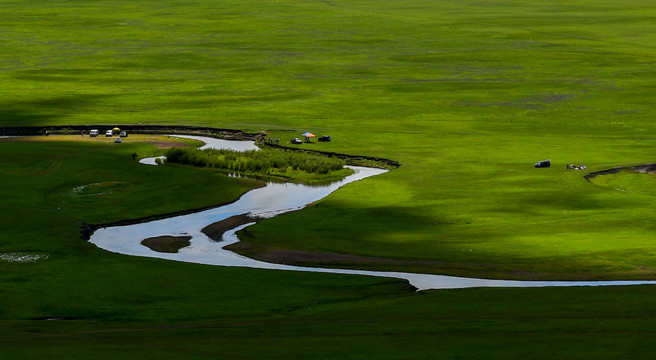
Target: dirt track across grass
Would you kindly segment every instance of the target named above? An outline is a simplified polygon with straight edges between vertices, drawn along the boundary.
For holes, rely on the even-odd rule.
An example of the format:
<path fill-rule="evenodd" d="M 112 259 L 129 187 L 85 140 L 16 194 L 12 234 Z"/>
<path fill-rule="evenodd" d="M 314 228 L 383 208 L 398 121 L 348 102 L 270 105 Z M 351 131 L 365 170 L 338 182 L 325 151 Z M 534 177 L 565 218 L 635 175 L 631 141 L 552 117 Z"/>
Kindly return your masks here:
<path fill-rule="evenodd" d="M 614 174 L 619 172 L 623 170 L 631 170 L 635 172 L 642 173 L 656 173 L 656 163 L 649 163 L 651 164 L 646 164 L 624 167 L 618 167 L 611 169 L 594 172 L 585 175 L 584 178 L 589 181 L 593 178 L 597 176 L 602 175 Z"/>

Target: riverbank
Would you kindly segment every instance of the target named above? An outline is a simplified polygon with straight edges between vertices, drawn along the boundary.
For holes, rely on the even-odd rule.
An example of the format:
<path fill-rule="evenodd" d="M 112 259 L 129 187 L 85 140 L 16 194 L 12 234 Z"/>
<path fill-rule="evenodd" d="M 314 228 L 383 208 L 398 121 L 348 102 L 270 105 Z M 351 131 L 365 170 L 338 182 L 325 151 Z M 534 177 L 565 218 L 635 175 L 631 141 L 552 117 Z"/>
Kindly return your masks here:
<path fill-rule="evenodd" d="M 229 266 L 241 266 L 285 270 L 322 272 L 402 278 L 407 280 L 419 290 L 434 289 L 491 286 L 515 287 L 568 286 L 592 286 L 649 284 L 649 281 L 592 281 L 588 278 L 566 278 L 570 281 L 558 281 L 547 274 L 538 274 L 521 271 L 505 272 L 500 268 L 486 264 L 472 269 L 472 264 L 438 261 L 420 261 L 377 258 L 345 254 L 334 254 L 277 248 L 244 242 L 240 245 L 236 231 L 250 238 L 255 238 L 243 225 L 257 222 L 257 218 L 274 216 L 300 209 L 323 198 L 341 186 L 386 171 L 372 168 L 353 168 L 354 174 L 323 189 L 299 184 L 282 184 L 270 183 L 265 188 L 252 190 L 231 206 L 225 206 L 211 211 L 132 226 L 111 227 L 95 233 L 92 242 L 102 248 L 131 255 L 165 258 L 180 261 Z M 204 227 L 199 231 L 213 240 L 210 244 L 204 238 L 197 238 L 193 246 L 180 253 L 176 252 L 187 242 L 179 242 L 174 251 L 160 251 L 180 238 L 172 235 L 148 236 L 155 233 L 174 233 L 193 234 L 197 232 L 197 226 L 217 217 L 222 219 Z M 475 276 L 481 270 L 498 279 L 514 279 L 525 281 L 479 279 Z M 136 245 L 135 238 L 157 239 L 139 242 L 156 252 L 148 252 Z M 223 240 L 225 232 L 231 240 L 223 247 L 218 247 L 213 243 Z M 239 251 L 245 257 L 238 257 L 230 251 Z M 449 271 L 456 276 L 436 275 Z M 429 268 L 437 273 L 426 273 Z M 162 253 L 170 253 L 165 257 Z"/>
<path fill-rule="evenodd" d="M 133 133 L 144 134 L 168 134 L 191 135 L 198 135 L 225 139 L 228 140 L 249 140 L 256 141 L 265 136 L 265 132 L 248 132 L 241 130 L 219 128 L 175 125 L 145 125 L 139 124 L 135 125 L 123 124 L 118 127 L 129 134 Z M 0 136 L 14 136 L 45 135 L 47 132 L 51 134 L 65 134 L 78 135 L 82 130 L 87 136 L 90 130 L 95 129 L 101 130 L 100 136 L 104 136 L 104 131 L 112 129 L 116 126 L 104 124 L 92 124 L 88 125 L 60 125 L 9 127 L 0 127 Z"/>
<path fill-rule="evenodd" d="M 213 209 L 228 205 L 239 201 L 246 192 L 244 192 L 236 199 L 230 202 L 217 204 L 204 207 L 153 215 L 146 216 L 133 219 L 128 219 L 100 224 L 93 224 L 83 223 L 81 226 L 81 238 L 87 242 L 97 230 L 109 227 L 125 226 L 145 223 L 165 219 L 188 215 Z M 246 179 L 240 179 L 247 182 L 248 182 L 252 185 L 250 189 L 254 189 L 264 187 L 267 185 L 263 182 Z"/>
<path fill-rule="evenodd" d="M 222 238 L 225 232 L 231 230 L 235 228 L 249 223 L 255 222 L 260 219 L 248 214 L 240 214 L 228 218 L 208 225 L 201 229 L 201 232 L 208 236 L 211 239 L 217 242 L 224 240 Z"/>

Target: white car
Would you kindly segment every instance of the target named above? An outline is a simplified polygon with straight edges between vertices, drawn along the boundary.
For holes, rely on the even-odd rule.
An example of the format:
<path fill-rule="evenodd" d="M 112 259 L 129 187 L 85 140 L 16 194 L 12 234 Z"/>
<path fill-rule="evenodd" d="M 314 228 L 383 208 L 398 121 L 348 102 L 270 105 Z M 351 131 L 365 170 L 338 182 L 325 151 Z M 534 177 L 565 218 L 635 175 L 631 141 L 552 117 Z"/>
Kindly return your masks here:
<path fill-rule="evenodd" d="M 89 132 L 90 137 L 97 137 L 98 135 L 98 130 L 96 129 L 94 129 Z"/>
<path fill-rule="evenodd" d="M 105 136 L 108 137 L 112 137 L 113 135 L 113 131 L 111 130 L 107 130 Z"/>

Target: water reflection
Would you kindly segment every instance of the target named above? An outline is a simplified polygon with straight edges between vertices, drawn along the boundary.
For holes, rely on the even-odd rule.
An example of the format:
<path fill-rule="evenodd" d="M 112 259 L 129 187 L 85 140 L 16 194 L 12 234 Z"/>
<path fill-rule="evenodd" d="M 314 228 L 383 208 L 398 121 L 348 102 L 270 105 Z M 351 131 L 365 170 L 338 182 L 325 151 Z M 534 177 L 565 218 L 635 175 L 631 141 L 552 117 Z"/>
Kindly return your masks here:
<path fill-rule="evenodd" d="M 169 135 L 175 137 L 198 140 L 205 143 L 198 149 L 225 149 L 238 151 L 259 150 L 259 148 L 255 145 L 254 141 L 241 141 L 220 139 L 208 137 L 187 135 Z M 156 160 L 163 160 L 167 158 L 164 156 L 145 158 L 139 160 L 140 163 L 148 165 L 158 165 Z"/>
<path fill-rule="evenodd" d="M 158 165 L 157 160 L 164 160 L 167 158 L 164 156 L 158 156 L 160 157 L 156 157 L 144 158 L 138 161 L 142 164 L 149 165 Z"/>
<path fill-rule="evenodd" d="M 275 264 L 262 263 L 222 249 L 227 243 L 223 242 L 219 243 L 213 241 L 200 231 L 203 227 L 236 215 L 248 213 L 256 217 L 267 218 L 283 213 L 300 209 L 310 203 L 320 200 L 339 188 L 349 183 L 386 172 L 388 170 L 362 167 L 351 167 L 355 172 L 340 181 L 321 186 L 310 186 L 288 183 L 269 183 L 264 187 L 251 190 L 234 203 L 197 213 L 132 225 L 111 227 L 97 230 L 89 241 L 108 251 L 131 255 L 163 258 L 182 261 L 217 265 L 280 268 Z M 156 252 L 141 244 L 142 239 L 163 235 L 187 235 L 192 237 L 190 246 L 182 249 L 176 255 Z M 233 262 L 234 257 L 241 259 L 238 265 Z M 229 233 L 234 235 L 234 230 Z"/>
<path fill-rule="evenodd" d="M 229 140 L 206 137 L 201 136 L 181 135 L 175 135 L 175 137 L 191 139 L 198 140 L 206 143 L 198 149 L 202 149 L 201 150 L 210 148 L 211 149 L 223 149 L 239 151 L 256 150 L 260 149 L 255 145 L 254 141 L 245 141 Z"/>

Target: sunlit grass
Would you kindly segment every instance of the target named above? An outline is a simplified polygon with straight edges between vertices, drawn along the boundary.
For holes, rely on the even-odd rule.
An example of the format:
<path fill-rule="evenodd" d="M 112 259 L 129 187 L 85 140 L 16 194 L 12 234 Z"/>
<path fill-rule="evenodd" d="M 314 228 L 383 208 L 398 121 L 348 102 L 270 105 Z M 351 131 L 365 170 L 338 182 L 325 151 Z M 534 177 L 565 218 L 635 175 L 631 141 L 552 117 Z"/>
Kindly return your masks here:
<path fill-rule="evenodd" d="M 585 164 L 590 171 L 655 162 L 654 124 L 655 7 L 648 0 L 588 0 L 531 2 L 483 0 L 333 1 L 103 1 L 33 2 L 10 0 L 0 3 L 0 127 L 78 124 L 179 124 L 266 131 L 284 143 L 306 131 L 333 136 L 332 143 L 302 144 L 303 148 L 388 158 L 401 162 L 399 169 L 346 186 L 305 210 L 263 221 L 248 230 L 259 245 L 412 261 L 417 271 L 504 278 L 655 278 L 654 187 L 650 175 L 623 173 L 586 182 L 581 171 L 565 170 L 565 163 Z M 216 268 L 109 254 L 79 240 L 81 223 L 121 220 L 228 201 L 245 189 L 199 169 L 140 166 L 130 155 L 149 156 L 162 151 L 131 136 L 119 145 L 106 138 L 64 143 L 54 135 L 36 142 L 0 143 L 1 200 L 0 254 L 48 254 L 48 259 L 31 262 L 0 262 L 1 351 L 9 357 L 152 358 L 233 357 L 268 358 L 648 358 L 652 353 L 652 288 L 495 290 L 483 289 L 412 294 L 398 281 L 341 276 Z M 553 168 L 534 169 L 534 162 L 551 157 Z M 69 197 L 79 186 L 90 191 L 86 197 Z M 61 316 L 66 321 L 44 322 L 28 319 Z"/>
<path fill-rule="evenodd" d="M 623 238 L 650 239 L 655 235 L 648 226 L 623 226 L 651 222 L 654 206 L 638 197 L 620 197 L 615 192 L 586 183 L 581 173 L 565 171 L 565 163 L 584 163 L 590 171 L 654 161 L 653 84 L 654 37 L 648 20 L 654 11 L 646 1 L 636 0 L 621 4 L 586 0 L 526 5 L 514 2 L 333 2 L 329 4 L 290 0 L 252 4 L 247 2 L 197 3 L 133 2 L 50 4 L 29 8 L 19 1 L 6 4 L 0 12 L 0 25 L 12 30 L 0 56 L 2 106 L 0 124 L 8 126 L 51 124 L 191 124 L 267 131 L 283 143 L 305 131 L 331 135 L 333 143 L 302 144 L 303 148 L 383 157 L 399 161 L 403 166 L 387 175 L 346 187 L 326 200 L 326 206 L 260 223 L 253 231 L 278 244 L 315 250 L 449 262 L 486 263 L 523 269 L 552 261 L 564 232 L 583 239 L 596 238 L 598 243 L 576 241 L 566 260 L 583 268 L 594 248 L 626 243 Z M 305 216 L 322 220 L 308 242 L 293 244 L 305 230 L 296 221 Z M 537 170 L 531 164 L 552 157 L 554 168 Z M 465 256 L 458 251 L 463 248 L 479 249 Z M 355 228 L 350 232 L 334 233 L 334 228 Z M 619 267 L 644 265 L 628 260 Z M 528 238 L 540 247 L 525 247 Z"/>

